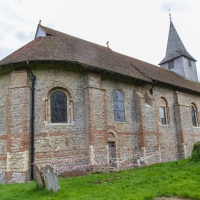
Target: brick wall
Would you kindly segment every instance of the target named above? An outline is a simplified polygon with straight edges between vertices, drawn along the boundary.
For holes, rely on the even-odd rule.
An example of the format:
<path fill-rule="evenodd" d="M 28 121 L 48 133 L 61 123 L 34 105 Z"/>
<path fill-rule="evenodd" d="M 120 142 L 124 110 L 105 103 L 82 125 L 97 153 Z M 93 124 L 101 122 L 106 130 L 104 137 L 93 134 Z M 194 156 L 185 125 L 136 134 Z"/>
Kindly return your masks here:
<path fill-rule="evenodd" d="M 85 119 L 84 115 L 85 109 L 84 93 L 85 81 L 85 77 L 82 72 L 74 71 L 67 67 L 61 67 L 58 65 L 49 64 L 45 70 L 41 70 L 37 69 L 32 71 L 37 77 L 35 89 L 35 163 L 38 163 L 40 165 L 41 162 L 48 163 L 53 161 L 57 164 L 57 160 L 73 158 L 86 156 L 88 152 L 88 146 L 85 133 Z M 70 120 L 70 122 L 61 124 L 52 123 L 48 120 L 47 120 L 49 116 L 44 115 L 50 115 L 49 93 L 53 88 L 56 92 L 56 89 L 64 91 L 69 94 L 70 101 L 68 101 L 68 108 L 70 105 L 73 110 L 73 120 Z M 73 105 L 71 106 L 71 101 Z M 44 68 L 47 66 L 43 66 Z"/>
<path fill-rule="evenodd" d="M 29 180 L 29 166 L 30 160 L 29 162 L 30 141 L 29 137 L 30 129 L 29 125 L 30 113 L 30 96 L 29 77 L 26 69 L 19 69 L 13 71 L 10 75 L 9 87 L 7 97 L 7 156 L 6 179 L 7 182 L 23 182 Z"/>
<path fill-rule="evenodd" d="M 9 83 L 9 76 L 8 74 L 6 75 L 1 75 L 0 78 L 0 183 L 5 183 L 6 181 L 6 163 L 7 155 L 6 157 L 7 151 L 7 95 Z"/>
<path fill-rule="evenodd" d="M 38 67 L 33 68 L 33 72 L 36 76 L 35 95 L 35 163 L 41 166 L 51 163 L 56 166 L 67 165 L 67 160 L 72 160 L 70 164 L 75 165 L 88 164 L 98 162 L 109 162 L 109 153 L 108 142 L 115 142 L 116 146 L 116 154 L 117 161 L 126 161 L 131 155 L 136 159 L 138 155 L 147 157 L 149 152 L 153 153 L 158 152 L 156 155 L 149 159 L 149 164 L 154 162 L 180 159 L 190 156 L 193 144 L 200 140 L 200 127 L 192 127 L 191 110 L 191 104 L 194 103 L 200 110 L 200 100 L 199 96 L 181 91 L 177 91 L 172 88 L 157 84 L 153 89 L 152 96 L 149 91 L 152 86 L 144 83 L 114 76 L 116 75 L 85 72 L 79 69 L 79 66 L 63 66 L 60 64 L 49 63 L 47 64 L 38 64 Z M 30 166 L 30 140 L 29 136 L 30 132 L 30 77 L 25 69 L 14 70 L 12 73 L 0 76 L 0 107 L 1 111 L 0 126 L 0 182 L 22 182 L 29 180 Z M 51 91 L 60 90 L 67 94 L 68 114 L 69 121 L 66 123 L 51 123 L 50 118 L 50 100 Z M 115 122 L 113 108 L 113 94 L 114 90 L 120 90 L 124 97 L 125 117 L 125 122 Z M 169 124 L 163 125 L 159 122 L 160 118 L 159 113 L 159 98 L 165 98 L 168 106 L 169 114 Z M 100 157 L 92 157 L 98 153 L 105 155 Z M 88 157 L 85 159 L 73 160 L 73 158 Z M 95 170 L 102 170 L 100 167 Z M 119 163 L 117 167 L 122 167 Z"/>

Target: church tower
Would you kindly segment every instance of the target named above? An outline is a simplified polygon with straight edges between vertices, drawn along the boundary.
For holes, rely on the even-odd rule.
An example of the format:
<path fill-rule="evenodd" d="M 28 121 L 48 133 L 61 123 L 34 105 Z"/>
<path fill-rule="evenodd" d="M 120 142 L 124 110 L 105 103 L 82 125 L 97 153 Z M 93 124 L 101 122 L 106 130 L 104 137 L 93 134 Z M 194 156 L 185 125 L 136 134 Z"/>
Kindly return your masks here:
<path fill-rule="evenodd" d="M 170 15 L 170 26 L 168 38 L 167 48 L 165 58 L 159 63 L 160 67 L 167 69 L 174 72 L 183 77 L 190 80 L 197 82 L 198 80 L 196 66 L 196 60 L 188 53 L 181 40 L 173 24 Z"/>

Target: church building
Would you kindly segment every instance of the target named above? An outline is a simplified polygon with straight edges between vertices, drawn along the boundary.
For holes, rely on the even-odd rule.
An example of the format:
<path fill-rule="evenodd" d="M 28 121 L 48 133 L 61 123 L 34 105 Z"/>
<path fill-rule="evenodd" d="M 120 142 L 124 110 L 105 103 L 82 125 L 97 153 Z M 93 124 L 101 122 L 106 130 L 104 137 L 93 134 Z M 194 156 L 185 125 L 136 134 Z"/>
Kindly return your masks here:
<path fill-rule="evenodd" d="M 0 183 L 23 182 L 34 179 L 34 165 L 41 167 L 51 164 L 58 173 L 66 171 L 81 170 L 85 171 L 119 169 L 137 167 L 139 161 L 150 164 L 187 158 L 191 155 L 193 144 L 200 140 L 199 114 L 200 104 L 200 84 L 197 77 L 196 60 L 189 54 L 179 36 L 171 20 L 170 25 L 166 54 L 163 60 L 159 63 L 160 67 L 116 52 L 108 47 L 104 47 L 43 26 L 39 24 L 37 28 L 34 40 L 0 61 Z"/>

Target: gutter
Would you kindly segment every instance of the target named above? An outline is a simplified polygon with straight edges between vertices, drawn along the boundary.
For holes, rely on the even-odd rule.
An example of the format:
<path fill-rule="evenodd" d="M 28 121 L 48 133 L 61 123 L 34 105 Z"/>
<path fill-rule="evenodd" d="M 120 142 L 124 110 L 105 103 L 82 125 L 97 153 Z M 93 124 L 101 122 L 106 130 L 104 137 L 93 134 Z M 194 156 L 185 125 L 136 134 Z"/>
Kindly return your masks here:
<path fill-rule="evenodd" d="M 31 174 L 31 180 L 35 179 L 34 178 L 34 149 L 35 151 L 34 144 L 34 108 L 35 106 L 34 101 L 35 87 L 35 83 L 36 77 L 31 70 L 29 64 L 27 60 L 27 67 L 26 67 L 29 72 L 30 72 L 31 76 L 31 120 L 30 118 L 31 133 L 30 131 L 31 135 L 30 139 L 31 145 L 31 158 L 30 162 Z"/>

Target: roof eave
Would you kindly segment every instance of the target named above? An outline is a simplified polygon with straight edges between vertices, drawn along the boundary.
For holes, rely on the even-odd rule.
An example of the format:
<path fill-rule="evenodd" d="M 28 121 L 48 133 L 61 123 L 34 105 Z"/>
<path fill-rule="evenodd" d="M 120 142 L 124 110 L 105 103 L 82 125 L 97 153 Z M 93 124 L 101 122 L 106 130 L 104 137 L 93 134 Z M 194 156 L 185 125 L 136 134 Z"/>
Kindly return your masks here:
<path fill-rule="evenodd" d="M 196 60 L 192 57 L 182 54 L 174 57 L 168 58 L 170 59 L 165 60 L 165 58 L 157 65 L 159 65 L 163 64 L 172 60 L 179 57 L 183 56 L 192 60 L 195 62 L 197 62 L 197 60 Z"/>
<path fill-rule="evenodd" d="M 109 73 L 118 75 L 123 76 L 128 78 L 133 79 L 140 81 L 146 82 L 147 83 L 151 83 L 151 81 L 150 80 L 146 80 L 131 76 L 125 75 L 127 74 L 122 74 L 118 72 L 110 71 L 112 70 L 102 69 L 102 68 L 90 65 L 76 61 L 59 60 L 27 60 L 27 61 L 23 61 L 8 63 L 6 63 L 2 65 L 0 65 L 0 69 L 1 68 L 11 65 L 10 66 L 16 65 L 19 66 L 17 65 L 24 63 L 25 65 L 28 61 L 29 62 L 29 64 L 36 62 L 54 62 L 69 63 L 73 63 L 78 64 L 87 68 L 99 70 L 97 71 L 103 71 Z"/>
<path fill-rule="evenodd" d="M 194 90 L 187 88 L 176 85 L 169 83 L 164 82 L 159 80 L 153 79 L 152 78 L 152 82 L 160 83 L 163 84 L 168 85 L 175 88 L 182 89 L 183 90 L 192 92 L 200 94 L 200 91 Z"/>

